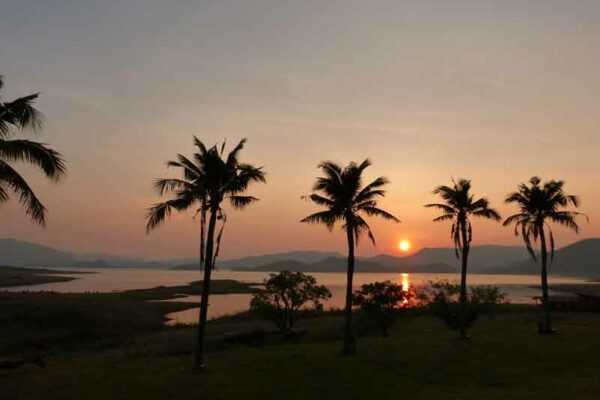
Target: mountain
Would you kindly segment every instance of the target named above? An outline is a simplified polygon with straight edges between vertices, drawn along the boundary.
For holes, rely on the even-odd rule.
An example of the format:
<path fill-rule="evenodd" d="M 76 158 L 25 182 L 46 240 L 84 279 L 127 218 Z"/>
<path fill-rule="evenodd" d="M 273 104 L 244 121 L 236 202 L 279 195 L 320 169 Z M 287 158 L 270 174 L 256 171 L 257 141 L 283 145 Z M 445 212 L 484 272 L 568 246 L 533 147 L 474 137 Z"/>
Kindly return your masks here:
<path fill-rule="evenodd" d="M 469 269 L 471 272 L 480 273 L 502 266 L 509 265 L 522 260 L 527 257 L 527 253 L 524 247 L 510 246 L 488 245 L 473 246 L 469 255 Z M 371 258 L 370 260 L 374 261 L 385 267 L 398 268 L 402 268 L 440 264 L 450 265 L 459 268 L 460 264 L 453 248 L 424 248 L 412 255 L 401 257 L 386 255 L 379 255 Z"/>
<path fill-rule="evenodd" d="M 548 266 L 549 275 L 592 277 L 596 278 L 600 277 L 600 238 L 591 238 L 582 240 L 557 250 L 555 252 L 554 260 Z M 521 274 L 540 274 L 540 265 L 535 263 L 529 258 L 505 267 L 496 268 L 494 272 L 498 273 Z"/>
<path fill-rule="evenodd" d="M 347 268 L 347 257 L 334 256 L 323 259 L 310 265 L 308 271 L 313 272 L 345 272 Z M 382 266 L 376 262 L 366 258 L 357 258 L 355 261 L 355 272 L 376 272 L 382 270 Z"/>
<path fill-rule="evenodd" d="M 74 264 L 76 260 L 72 254 L 45 246 L 37 244 L 10 239 L 0 239 L 0 264 L 14 266 L 47 266 L 51 267 L 66 266 L 70 266 Z"/>
<path fill-rule="evenodd" d="M 0 239 L 0 265 L 7 265 L 29 267 L 61 267 L 102 268 L 112 267 L 141 268 L 170 268 L 190 270 L 198 269 L 198 261 L 194 258 L 184 258 L 161 261 L 115 256 L 107 254 L 76 254 L 33 243 L 9 239 Z M 227 260 L 218 260 L 217 267 L 223 269 L 269 271 L 279 271 L 285 269 L 313 272 L 329 272 L 346 271 L 346 257 L 336 252 L 309 251 L 292 251 Z M 411 255 L 402 257 L 384 254 L 371 257 L 356 257 L 356 268 L 357 272 L 424 272 L 437 273 L 458 271 L 459 263 L 452 248 L 424 248 Z M 510 246 L 483 245 L 473 247 L 470 254 L 469 272 L 477 273 L 539 274 L 539 266 L 530 260 L 524 247 Z M 550 274 L 568 276 L 600 277 L 600 237 L 583 240 L 556 250 L 554 262 L 549 266 Z"/>
<path fill-rule="evenodd" d="M 305 263 L 294 260 L 286 260 L 278 261 L 251 268 L 250 271 L 263 271 L 276 272 L 284 270 L 308 272 L 345 272 L 347 267 L 347 259 L 343 257 L 337 256 L 335 257 L 329 257 L 314 263 Z M 373 258 L 357 258 L 355 265 L 355 272 L 408 272 L 437 273 L 452 273 L 457 272 L 456 268 L 447 264 L 441 263 L 434 263 L 418 266 L 407 266 L 403 267 L 391 266 L 385 266 L 373 260 Z M 247 269 L 236 269 L 238 270 L 249 270 Z"/>
<path fill-rule="evenodd" d="M 285 270 L 294 271 L 308 271 L 310 265 L 296 260 L 286 259 L 287 260 L 276 261 L 252 268 L 252 271 L 260 271 L 277 272 Z"/>
<path fill-rule="evenodd" d="M 55 267 L 88 268 L 109 268 L 113 267 L 140 268 L 164 268 L 172 265 L 167 263 L 115 256 L 104 254 L 76 254 L 37 244 L 13 239 L 0 239 L 0 265 L 6 265 L 28 267 Z"/>
<path fill-rule="evenodd" d="M 342 257 L 339 253 L 332 252 L 312 251 L 291 251 L 289 252 L 276 253 L 256 256 L 250 256 L 236 259 L 224 260 L 217 260 L 217 268 L 223 269 L 244 270 L 249 270 L 257 267 L 261 267 L 268 264 L 293 260 L 303 263 L 309 264 L 320 261 L 329 257 Z M 183 270 L 194 270 L 199 269 L 197 260 L 191 263 L 185 263 L 177 266 L 172 269 Z"/>

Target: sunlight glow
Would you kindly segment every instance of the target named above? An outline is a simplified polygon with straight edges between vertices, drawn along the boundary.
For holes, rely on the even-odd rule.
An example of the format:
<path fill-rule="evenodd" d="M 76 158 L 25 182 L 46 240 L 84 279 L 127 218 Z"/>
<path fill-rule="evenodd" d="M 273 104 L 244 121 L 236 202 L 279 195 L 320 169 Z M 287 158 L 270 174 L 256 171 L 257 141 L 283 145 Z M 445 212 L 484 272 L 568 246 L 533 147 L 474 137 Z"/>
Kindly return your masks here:
<path fill-rule="evenodd" d="M 403 252 L 407 252 L 409 251 L 411 247 L 411 243 L 408 240 L 404 239 L 399 242 L 399 249 Z"/>

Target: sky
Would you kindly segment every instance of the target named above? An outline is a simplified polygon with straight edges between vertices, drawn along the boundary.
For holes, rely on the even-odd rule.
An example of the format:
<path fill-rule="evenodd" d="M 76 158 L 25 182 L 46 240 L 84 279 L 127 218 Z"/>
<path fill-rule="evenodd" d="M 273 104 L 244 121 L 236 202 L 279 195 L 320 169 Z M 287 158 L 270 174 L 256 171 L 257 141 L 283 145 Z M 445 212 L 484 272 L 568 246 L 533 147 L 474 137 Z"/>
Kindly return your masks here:
<path fill-rule="evenodd" d="M 81 253 L 105 253 L 153 258 L 187 257 L 197 254 L 200 228 L 192 213 L 175 216 L 160 229 L 146 236 L 144 216 L 146 207 L 162 199 L 151 189 L 154 178 L 178 175 L 164 165 L 178 153 L 192 154 L 192 134 L 209 144 L 249 138 L 242 160 L 265 167 L 269 183 L 252 187 L 249 192 L 262 200 L 243 212 L 229 211 L 222 247 L 223 258 L 299 249 L 346 251 L 343 232 L 299 223 L 300 219 L 318 209 L 299 198 L 309 193 L 322 159 L 344 163 L 372 159 L 366 178 L 389 177 L 389 194 L 379 205 L 402 219 L 402 224 L 371 220 L 378 247 L 361 241 L 358 254 L 398 253 L 398 240 L 408 238 L 415 248 L 451 245 L 448 225 L 431 222 L 436 213 L 422 206 L 436 200 L 431 189 L 459 177 L 471 178 L 475 195 L 486 196 L 504 217 L 517 210 L 502 203 L 506 194 L 533 175 L 566 181 L 566 190 L 582 197 L 582 209 L 590 218 L 579 238 L 600 236 L 600 180 L 598 174 L 600 147 L 600 46 L 600 3 L 596 1 L 281 1 L 170 1 L 138 0 L 118 1 L 0 0 L 0 74 L 5 76 L 4 100 L 41 91 L 37 106 L 45 115 L 44 129 L 35 137 L 59 150 L 68 161 L 69 176 L 58 184 L 48 182 L 34 169 L 18 165 L 49 210 L 48 225 L 44 230 L 28 220 L 14 200 L 0 205 L 0 236 L 36 242 Z M 475 221 L 474 244 L 520 244 L 512 231 L 496 223 Z M 558 247 L 579 239 L 572 233 L 555 228 Z"/>

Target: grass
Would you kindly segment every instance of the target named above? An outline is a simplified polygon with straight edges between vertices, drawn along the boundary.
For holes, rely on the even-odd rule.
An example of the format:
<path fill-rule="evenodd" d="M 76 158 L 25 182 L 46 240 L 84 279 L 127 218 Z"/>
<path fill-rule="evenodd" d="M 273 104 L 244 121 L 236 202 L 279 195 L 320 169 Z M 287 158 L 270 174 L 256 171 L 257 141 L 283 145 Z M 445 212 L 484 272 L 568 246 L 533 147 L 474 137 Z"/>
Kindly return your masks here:
<path fill-rule="evenodd" d="M 88 273 L 84 272 L 63 271 L 46 269 L 0 266 L 0 288 L 5 287 L 10 287 L 30 285 L 59 282 L 65 282 L 77 279 L 72 277 L 56 276 L 54 275 Z"/>
<path fill-rule="evenodd" d="M 600 388 L 597 377 L 600 366 L 600 315 L 584 313 L 556 314 L 557 335 L 539 337 L 535 332 L 535 323 L 540 311 L 530 307 L 512 307 L 495 318 L 481 318 L 472 330 L 473 340 L 466 342 L 456 340 L 456 334 L 428 315 L 408 317 L 398 322 L 387 339 L 372 335 L 360 338 L 358 355 L 351 357 L 340 356 L 339 330 L 342 321 L 339 313 L 330 313 L 303 321 L 299 328 L 309 332 L 301 342 L 255 348 L 225 344 L 223 339 L 229 333 L 264 325 L 248 314 L 210 321 L 208 368 L 203 374 L 190 371 L 192 344 L 195 330 L 191 328 L 164 328 L 153 331 L 140 331 L 128 341 L 100 349 L 63 350 L 49 358 L 47 368 L 27 366 L 17 370 L 0 372 L 0 387 L 14 399 L 54 399 L 75 398 L 98 399 L 163 399 L 173 397 L 193 399 L 395 399 L 404 397 L 422 399 L 595 399 Z"/>
<path fill-rule="evenodd" d="M 148 301 L 199 293 L 199 284 L 193 283 L 187 286 L 167 287 L 102 294 L 13 293 L 0 291 L 0 359 L 13 359 L 30 354 L 43 354 L 47 362 L 45 369 L 29 364 L 14 370 L 0 370 L 0 393 L 11 399 L 157 399 L 175 398 L 220 400 L 237 399 L 395 399 L 404 397 L 422 399 L 596 399 L 600 388 L 598 373 L 600 369 L 600 313 L 555 313 L 556 335 L 542 336 L 536 335 L 536 324 L 541 311 L 531 306 L 505 306 L 495 318 L 481 317 L 471 330 L 473 340 L 461 341 L 438 320 L 423 312 L 414 312 L 398 320 L 387 339 L 380 337 L 376 328 L 357 316 L 355 327 L 360 336 L 357 356 L 341 357 L 339 340 L 343 314 L 338 311 L 316 314 L 299 322 L 297 329 L 307 334 L 287 341 L 271 333 L 262 346 L 250 347 L 241 339 L 256 332 L 270 331 L 274 327 L 247 312 L 210 321 L 207 331 L 207 370 L 202 373 L 191 372 L 192 352 L 196 329 L 188 326 L 166 327 L 164 314 L 195 306 L 191 303 Z M 252 292 L 252 286 L 232 281 L 214 281 L 213 293 Z"/>
<path fill-rule="evenodd" d="M 124 346 L 132 343 L 136 337 L 144 333 L 161 332 L 169 328 L 165 327 L 166 314 L 191 308 L 198 306 L 194 303 L 172 301 L 166 302 L 150 301 L 155 300 L 175 299 L 180 295 L 192 295 L 201 293 L 199 282 L 193 282 L 189 285 L 127 291 L 115 293 L 83 293 L 65 294 L 50 292 L 0 292 L 0 358 L 31 352 L 49 354 L 59 354 L 66 350 L 72 351 L 92 348 L 97 349 Z M 212 294 L 245 293 L 256 291 L 250 285 L 230 280 L 214 280 L 212 284 Z"/>

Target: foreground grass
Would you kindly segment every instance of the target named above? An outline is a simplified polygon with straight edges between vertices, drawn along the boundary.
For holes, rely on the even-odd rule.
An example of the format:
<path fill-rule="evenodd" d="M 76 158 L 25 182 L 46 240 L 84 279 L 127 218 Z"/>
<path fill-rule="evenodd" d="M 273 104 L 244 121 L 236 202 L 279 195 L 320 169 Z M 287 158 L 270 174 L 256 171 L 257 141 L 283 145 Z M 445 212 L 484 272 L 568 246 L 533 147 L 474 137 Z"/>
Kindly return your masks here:
<path fill-rule="evenodd" d="M 50 292 L 0 292 L 0 359 L 31 353 L 42 354 L 51 356 L 67 351 L 114 348 L 129 345 L 143 334 L 166 331 L 166 314 L 195 307 L 197 304 L 187 302 L 161 302 L 152 300 L 176 299 L 178 296 L 200 294 L 200 285 L 197 281 L 187 285 L 136 290 L 114 293 L 81 293 L 65 294 Z M 217 280 L 212 283 L 213 294 L 240 293 L 248 293 L 256 290 L 249 285 L 230 280 Z"/>
<path fill-rule="evenodd" d="M 98 399 L 164 399 L 177 397 L 189 399 L 393 399 L 401 398 L 436 399 L 596 399 L 600 388 L 600 365 L 600 314 L 556 314 L 557 335 L 540 337 L 535 332 L 535 321 L 539 316 L 537 309 L 515 307 L 493 319 L 482 318 L 472 330 L 473 340 L 466 342 L 457 341 L 455 333 L 447 330 L 440 322 L 426 315 L 405 318 L 396 325 L 389 338 L 363 337 L 359 343 L 359 354 L 353 357 L 339 356 L 340 345 L 337 339 L 341 318 L 334 313 L 304 321 L 301 327 L 309 332 L 302 342 L 256 348 L 222 344 L 225 334 L 258 323 L 248 316 L 222 319 L 210 322 L 211 351 L 207 356 L 208 369 L 203 373 L 194 373 L 190 370 L 193 328 L 168 329 L 139 335 L 132 342 L 100 351 L 83 350 L 62 352 L 53 357 L 46 368 L 28 366 L 18 370 L 0 372 L 0 388 L 13 399 L 56 399 L 75 398 Z"/>

